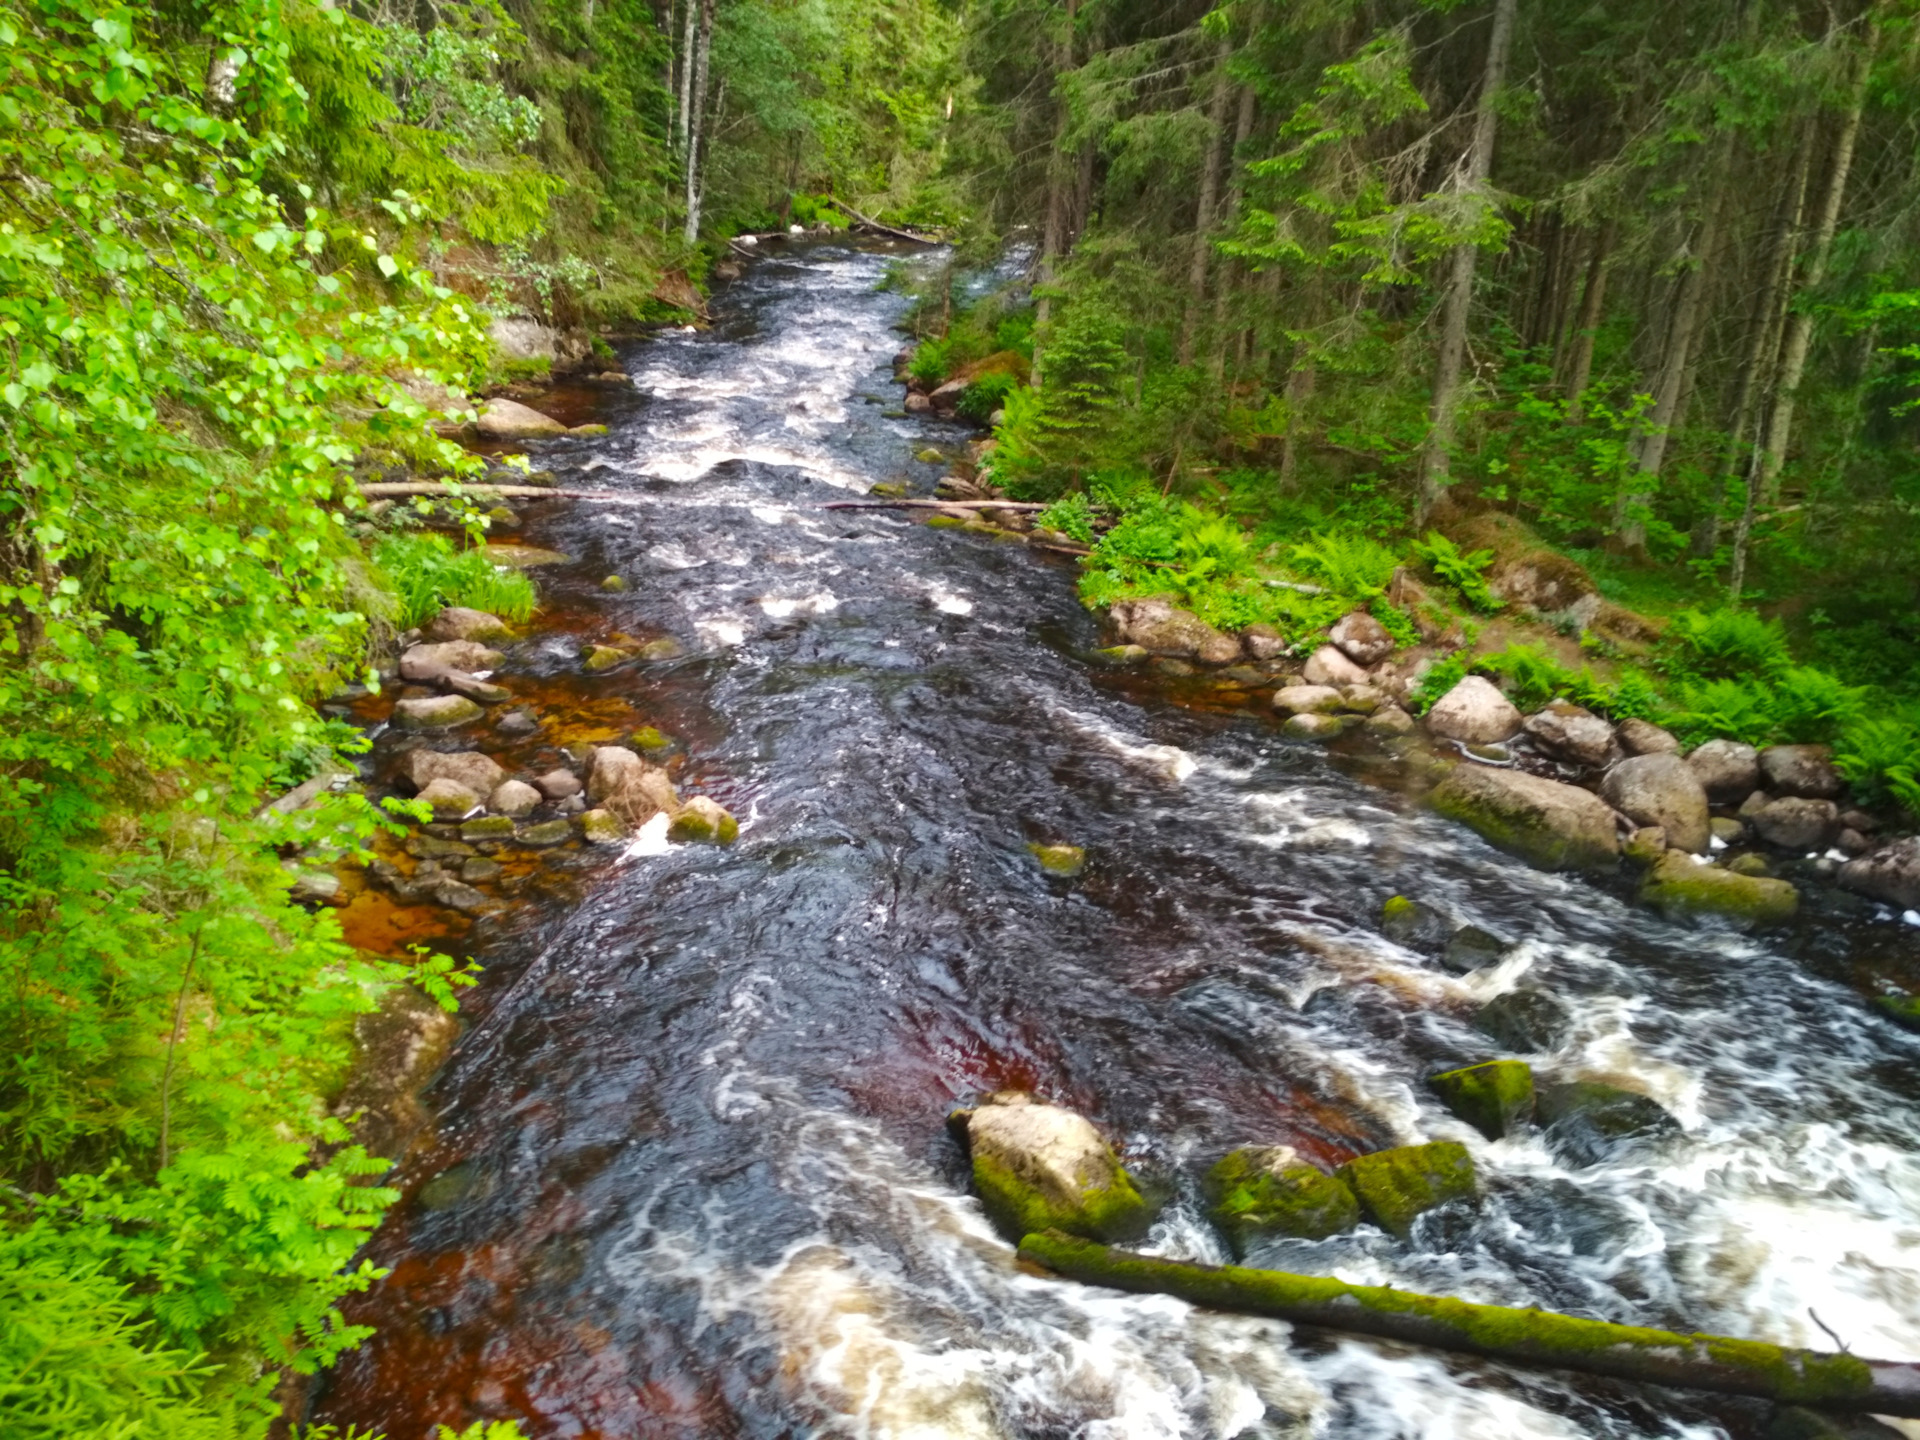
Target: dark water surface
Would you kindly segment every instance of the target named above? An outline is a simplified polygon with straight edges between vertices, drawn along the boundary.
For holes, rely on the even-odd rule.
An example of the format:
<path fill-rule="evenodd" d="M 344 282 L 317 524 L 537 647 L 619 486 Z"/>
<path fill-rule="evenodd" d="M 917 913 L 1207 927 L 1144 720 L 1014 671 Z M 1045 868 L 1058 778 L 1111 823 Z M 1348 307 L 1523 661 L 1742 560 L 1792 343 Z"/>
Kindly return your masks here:
<path fill-rule="evenodd" d="M 530 904 L 474 934 L 488 969 L 462 1042 L 428 1099 L 439 1119 L 398 1172 L 407 1193 L 367 1251 L 393 1274 L 350 1310 L 381 1333 L 328 1380 L 317 1417 L 413 1440 L 435 1423 L 514 1415 L 537 1437 L 1363 1437 L 1367 1440 L 1757 1436 L 1764 1409 L 1532 1373 L 1086 1289 L 1024 1271 L 983 1221 L 942 1117 L 978 1090 L 1022 1085 L 1094 1116 L 1142 1175 L 1175 1193 L 1151 1244 L 1165 1254 L 1224 1259 L 1194 1200 L 1194 1176 L 1235 1143 L 1289 1143 L 1324 1164 L 1392 1142 L 1458 1138 L 1476 1153 L 1487 1191 L 1477 1214 L 1432 1214 L 1406 1245 L 1373 1232 L 1275 1247 L 1266 1262 L 1475 1298 L 1824 1346 L 1809 1306 L 1862 1354 L 1920 1360 L 1920 1124 L 1912 1075 L 1919 1041 L 1876 1020 L 1845 982 L 1851 946 L 1909 944 L 1899 927 L 1806 927 L 1775 942 L 1671 926 L 1584 882 L 1533 873 L 1249 717 L 1209 714 L 1141 697 L 1081 659 L 1098 638 L 1064 567 L 1013 545 L 820 506 L 882 480 L 939 473 L 911 455 L 963 432 L 887 417 L 900 297 L 875 291 L 887 257 L 826 246 L 763 261 L 721 298 L 712 333 L 661 336 L 626 355 L 637 392 L 610 403 L 606 438 L 555 442 L 541 456 L 566 482 L 633 491 L 644 506 L 553 505 L 525 534 L 579 558 L 544 587 L 579 629 L 677 637 L 687 655 L 584 685 L 686 743 L 682 791 L 713 794 L 743 822 L 733 849 L 641 844 L 583 881 L 576 904 Z M 1490 1144 L 1438 1108 L 1421 1077 L 1499 1052 L 1468 1023 L 1479 1004 L 1524 984 L 1564 998 L 1575 1025 L 1541 1072 L 1623 1081 L 1666 1104 L 1685 1134 L 1580 1170 L 1529 1136 Z M 1400 891 L 1516 942 L 1500 964 L 1461 979 L 1376 934 L 1380 902 Z M 514 653 L 508 678 L 577 675 L 573 638 L 549 634 Z M 1052 880 L 1029 857 L 1029 841 L 1086 845 L 1086 875 Z"/>

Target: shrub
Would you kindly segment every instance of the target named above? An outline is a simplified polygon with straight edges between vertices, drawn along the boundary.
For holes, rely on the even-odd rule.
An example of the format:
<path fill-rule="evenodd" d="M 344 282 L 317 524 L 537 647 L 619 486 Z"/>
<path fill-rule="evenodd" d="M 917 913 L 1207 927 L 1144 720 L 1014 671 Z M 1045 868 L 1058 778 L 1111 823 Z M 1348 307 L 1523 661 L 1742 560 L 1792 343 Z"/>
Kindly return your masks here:
<path fill-rule="evenodd" d="M 1674 615 L 1670 634 L 1682 647 L 1675 658 L 1676 667 L 1711 680 L 1770 676 L 1790 665 L 1786 636 L 1778 623 L 1766 621 L 1751 612 L 1724 608 L 1707 614 L 1693 609 Z"/>
<path fill-rule="evenodd" d="M 1085 493 L 1075 491 L 1064 496 L 1033 517 L 1036 527 L 1053 530 L 1065 535 L 1081 544 L 1091 546 L 1094 542 L 1092 508 Z"/>
<path fill-rule="evenodd" d="M 978 421 L 986 421 L 1001 407 L 1006 397 L 1019 383 L 1013 374 L 1003 371 L 991 371 L 973 380 L 962 393 L 957 406 L 960 413 Z"/>
<path fill-rule="evenodd" d="M 398 624 L 405 629 L 423 624 L 445 605 L 461 605 L 487 611 L 519 624 L 530 618 L 537 598 L 531 582 L 521 572 L 497 567 L 480 549 L 456 550 L 450 540 L 441 534 L 415 532 L 389 535 L 377 544 L 373 560 L 399 598 Z"/>
<path fill-rule="evenodd" d="M 1829 672 L 1810 666 L 1793 666 L 1782 672 L 1772 691 L 1772 710 L 1776 723 L 1776 740 L 1792 743 L 1827 743 L 1835 740 L 1844 727 L 1861 717 L 1867 691 L 1862 687 L 1847 686 Z"/>
<path fill-rule="evenodd" d="M 1920 819 L 1920 710 L 1920 706 L 1909 706 L 1906 710 L 1869 718 L 1856 718 L 1841 729 L 1834 752 L 1835 763 L 1861 798 L 1871 803 L 1896 803 Z"/>
<path fill-rule="evenodd" d="M 930 339 L 920 342 L 907 366 L 910 378 L 930 386 L 938 385 L 948 374 L 951 345 L 946 339 Z"/>

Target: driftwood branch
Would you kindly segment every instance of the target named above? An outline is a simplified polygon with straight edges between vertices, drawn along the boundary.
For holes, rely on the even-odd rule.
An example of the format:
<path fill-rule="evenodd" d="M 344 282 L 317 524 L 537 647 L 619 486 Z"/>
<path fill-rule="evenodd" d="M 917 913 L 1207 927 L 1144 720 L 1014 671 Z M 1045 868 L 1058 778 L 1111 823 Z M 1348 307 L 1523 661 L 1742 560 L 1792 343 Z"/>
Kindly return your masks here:
<path fill-rule="evenodd" d="M 983 500 L 899 499 L 895 500 L 830 502 L 822 508 L 833 510 L 902 508 L 952 510 L 997 509 L 1022 512 L 1043 510 L 1049 507 L 1042 503 Z"/>
<path fill-rule="evenodd" d="M 458 488 L 441 483 L 411 482 L 382 482 L 359 486 L 360 495 L 367 497 L 425 496 L 495 498 L 557 498 L 594 500 L 630 504 L 644 503 L 646 498 L 614 491 L 570 489 L 546 486 L 481 483 L 461 484 Z"/>
<path fill-rule="evenodd" d="M 942 243 L 941 241 L 887 225 L 861 213 L 838 199 L 828 197 L 828 202 L 861 224 L 875 231 L 914 243 L 932 246 Z"/>
<path fill-rule="evenodd" d="M 1133 1293 L 1173 1295 L 1195 1304 L 1523 1364 L 1821 1408 L 1920 1418 L 1920 1364 L 1880 1361 L 1704 1334 L 1687 1334 L 1423 1295 L 1381 1286 L 1357 1285 L 1326 1277 L 1156 1259 L 1049 1231 L 1023 1238 L 1019 1256 L 1070 1278 Z"/>

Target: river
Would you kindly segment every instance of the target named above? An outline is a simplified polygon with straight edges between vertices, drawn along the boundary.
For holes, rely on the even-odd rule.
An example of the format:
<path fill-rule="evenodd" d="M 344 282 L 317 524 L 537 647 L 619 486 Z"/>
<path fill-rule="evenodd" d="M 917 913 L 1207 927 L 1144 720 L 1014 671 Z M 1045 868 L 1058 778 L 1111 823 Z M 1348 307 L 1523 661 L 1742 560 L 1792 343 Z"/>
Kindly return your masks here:
<path fill-rule="evenodd" d="M 1000 542 L 822 504 L 903 474 L 926 488 L 940 471 L 912 455 L 965 432 L 888 415 L 903 296 L 878 289 L 888 256 L 823 242 L 765 258 L 717 298 L 711 332 L 661 334 L 622 355 L 636 388 L 602 407 L 610 434 L 543 447 L 561 482 L 632 491 L 641 505 L 545 504 L 526 536 L 577 557 L 542 586 L 575 627 L 676 637 L 682 658 L 579 682 L 571 638 L 537 636 L 512 653 L 507 681 L 569 683 L 584 702 L 620 700 L 687 747 L 681 789 L 714 795 L 742 820 L 734 848 L 643 846 L 583 870 L 565 901 L 529 899 L 472 937 L 487 968 L 454 1055 L 427 1097 L 436 1121 L 396 1173 L 405 1194 L 365 1252 L 393 1273 L 347 1309 L 380 1332 L 324 1383 L 315 1417 L 415 1440 L 433 1423 L 515 1415 L 537 1437 L 1334 1437 L 1345 1440 L 1759 1437 L 1765 1407 L 1498 1366 L 1083 1288 L 1023 1269 L 982 1218 L 943 1116 L 979 1091 L 1018 1085 L 1090 1114 L 1171 1200 L 1149 1243 L 1164 1255 L 1226 1259 L 1196 1197 L 1198 1173 L 1234 1144 L 1285 1143 L 1326 1164 L 1387 1144 L 1450 1137 L 1473 1149 L 1486 1191 L 1475 1213 L 1436 1212 L 1403 1244 L 1372 1230 L 1269 1249 L 1266 1263 L 1470 1298 L 1826 1347 L 1816 1314 L 1861 1355 L 1920 1360 L 1920 1043 L 1871 1014 L 1856 986 L 1859 965 L 1910 962 L 1910 931 L 1821 916 L 1774 941 L 1672 925 L 1585 881 L 1532 872 L 1257 716 L 1176 705 L 1086 660 L 1099 631 L 1074 598 L 1071 564 Z M 1540 1071 L 1622 1081 L 1661 1100 L 1685 1133 L 1574 1168 L 1530 1135 L 1489 1143 L 1438 1106 L 1422 1077 L 1500 1052 L 1470 1022 L 1479 1005 L 1522 986 L 1558 996 L 1572 1020 Z M 1380 904 L 1410 894 L 1512 942 L 1500 963 L 1461 977 L 1379 936 Z M 1074 881 L 1043 874 L 1028 844 L 1083 844 L 1090 864 Z"/>

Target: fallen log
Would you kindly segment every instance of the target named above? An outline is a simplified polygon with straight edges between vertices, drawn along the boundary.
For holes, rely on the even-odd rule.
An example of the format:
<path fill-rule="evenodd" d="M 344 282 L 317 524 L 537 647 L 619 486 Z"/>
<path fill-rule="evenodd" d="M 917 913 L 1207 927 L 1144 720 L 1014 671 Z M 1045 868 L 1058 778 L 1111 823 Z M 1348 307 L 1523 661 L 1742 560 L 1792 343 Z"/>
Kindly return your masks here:
<path fill-rule="evenodd" d="M 1920 1365 L 1867 1359 L 1705 1334 L 1687 1334 L 1465 1301 L 1300 1274 L 1156 1259 L 1051 1231 L 1023 1237 L 1019 1256 L 1067 1277 L 1132 1293 L 1172 1295 L 1195 1304 L 1523 1364 L 1820 1408 L 1920 1418 Z"/>
<path fill-rule="evenodd" d="M 837 199 L 828 196 L 828 202 L 861 224 L 878 232 L 914 243 L 932 246 L 939 245 L 941 241 L 887 225 L 861 213 Z"/>
<path fill-rule="evenodd" d="M 1039 511 L 1048 508 L 1044 503 L 979 500 L 895 499 L 894 500 L 829 502 L 821 508 L 832 510 L 883 509 L 890 508 L 922 508 L 948 510 L 999 509 L 1014 511 Z"/>
<path fill-rule="evenodd" d="M 359 493 L 366 497 L 414 496 L 534 498 L 587 499 L 629 504 L 645 503 L 647 497 L 612 491 L 569 489 L 549 486 L 470 483 L 455 487 L 442 483 L 406 482 L 382 482 L 359 486 Z"/>

